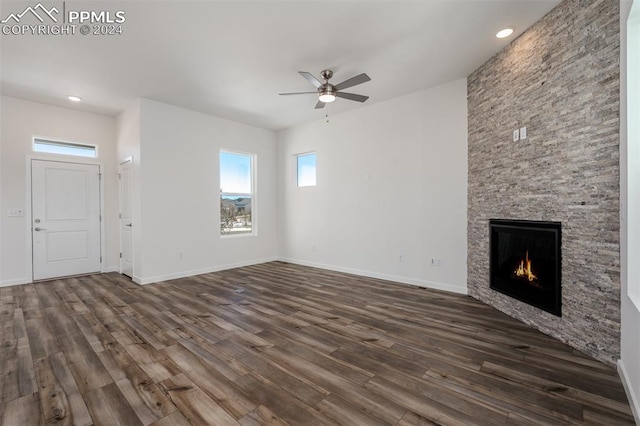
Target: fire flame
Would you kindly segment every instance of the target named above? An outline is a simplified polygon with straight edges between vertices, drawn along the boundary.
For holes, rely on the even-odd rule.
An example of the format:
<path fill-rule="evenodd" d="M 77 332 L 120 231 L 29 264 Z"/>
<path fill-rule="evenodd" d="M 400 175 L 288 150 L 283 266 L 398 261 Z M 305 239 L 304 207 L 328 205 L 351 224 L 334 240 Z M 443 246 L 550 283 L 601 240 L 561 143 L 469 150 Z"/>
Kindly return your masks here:
<path fill-rule="evenodd" d="M 527 250 L 525 259 L 521 261 L 519 266 L 514 272 L 517 277 L 523 277 L 527 279 L 531 282 L 537 280 L 537 276 L 533 274 L 531 266 L 531 261 L 528 257 L 528 252 Z"/>

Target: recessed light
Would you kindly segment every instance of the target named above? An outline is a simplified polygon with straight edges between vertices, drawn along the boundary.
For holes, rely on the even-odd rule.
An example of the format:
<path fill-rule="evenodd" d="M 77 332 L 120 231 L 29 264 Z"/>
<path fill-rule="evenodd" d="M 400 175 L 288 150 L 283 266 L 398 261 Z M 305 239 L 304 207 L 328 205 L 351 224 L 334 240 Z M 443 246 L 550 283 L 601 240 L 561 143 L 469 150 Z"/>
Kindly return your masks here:
<path fill-rule="evenodd" d="M 508 27 L 499 31 L 496 35 L 497 38 L 505 38 L 511 35 L 514 31 L 514 27 Z"/>
<path fill-rule="evenodd" d="M 80 97 L 71 95 L 72 96 L 68 96 L 68 99 L 71 101 L 76 102 L 80 102 L 82 99 Z"/>

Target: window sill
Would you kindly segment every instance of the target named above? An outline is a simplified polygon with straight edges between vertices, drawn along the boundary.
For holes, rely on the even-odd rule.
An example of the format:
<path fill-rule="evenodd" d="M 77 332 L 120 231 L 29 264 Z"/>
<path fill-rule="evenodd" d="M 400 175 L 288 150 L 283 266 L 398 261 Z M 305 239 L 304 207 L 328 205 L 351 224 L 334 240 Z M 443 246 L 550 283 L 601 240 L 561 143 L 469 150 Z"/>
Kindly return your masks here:
<path fill-rule="evenodd" d="M 232 234 L 234 233 L 228 234 L 221 234 L 220 237 L 222 239 L 245 238 L 243 237 L 252 237 L 256 236 L 256 233 L 252 233 L 244 233 Z"/>

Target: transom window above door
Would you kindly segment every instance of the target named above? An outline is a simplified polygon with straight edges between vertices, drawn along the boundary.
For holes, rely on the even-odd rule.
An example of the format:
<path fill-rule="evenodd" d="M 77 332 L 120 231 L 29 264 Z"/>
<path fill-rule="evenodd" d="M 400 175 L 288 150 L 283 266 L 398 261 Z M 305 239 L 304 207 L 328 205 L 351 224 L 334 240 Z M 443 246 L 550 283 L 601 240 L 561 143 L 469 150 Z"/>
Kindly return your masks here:
<path fill-rule="evenodd" d="M 93 145 L 61 141 L 51 140 L 40 138 L 33 138 L 33 151 L 41 153 L 57 154 L 82 157 L 97 158 L 97 147 Z"/>

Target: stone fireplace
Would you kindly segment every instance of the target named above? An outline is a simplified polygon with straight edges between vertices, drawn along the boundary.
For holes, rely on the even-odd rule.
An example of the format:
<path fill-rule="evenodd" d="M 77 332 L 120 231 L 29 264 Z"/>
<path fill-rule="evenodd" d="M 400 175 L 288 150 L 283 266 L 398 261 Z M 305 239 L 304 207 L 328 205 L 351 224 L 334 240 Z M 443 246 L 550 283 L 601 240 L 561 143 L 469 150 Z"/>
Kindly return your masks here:
<path fill-rule="evenodd" d="M 620 168 L 619 164 L 620 56 L 619 2 L 608 0 L 564 1 L 471 74 L 467 78 L 468 114 L 468 218 L 467 284 L 471 296 L 562 341 L 583 352 L 613 366 L 620 356 Z M 522 301 L 523 295 L 512 297 L 513 291 L 498 291 L 492 278 L 496 265 L 491 266 L 490 255 L 494 239 L 491 234 L 490 223 L 492 218 L 561 223 L 561 292 L 548 310 Z M 527 273 L 529 260 L 531 273 L 539 279 L 548 275 L 538 272 L 537 249 L 511 243 L 519 258 L 506 261 L 502 275 L 511 278 L 512 268 Z M 527 126 L 527 138 L 514 142 L 512 136 L 515 130 Z M 561 306 L 561 316 L 551 313 L 556 305 Z M 529 296 L 537 291 L 531 287 Z"/>

